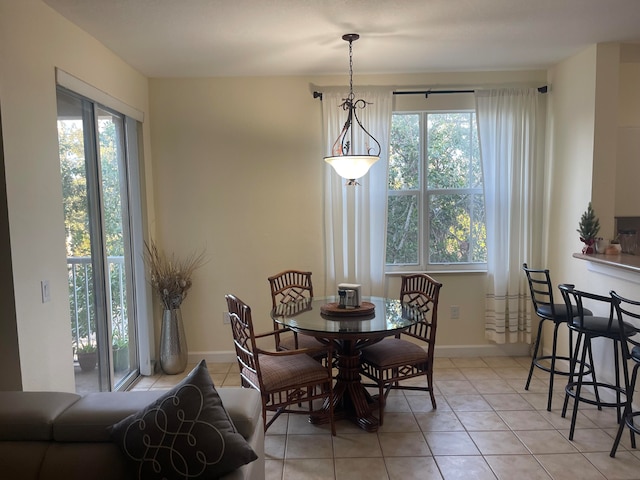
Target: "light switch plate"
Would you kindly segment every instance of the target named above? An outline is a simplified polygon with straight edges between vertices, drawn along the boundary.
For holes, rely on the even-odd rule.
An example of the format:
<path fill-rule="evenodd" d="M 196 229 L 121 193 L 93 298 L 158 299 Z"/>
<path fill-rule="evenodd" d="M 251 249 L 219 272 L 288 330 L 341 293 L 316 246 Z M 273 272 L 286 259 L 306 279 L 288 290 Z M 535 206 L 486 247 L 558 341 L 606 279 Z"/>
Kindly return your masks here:
<path fill-rule="evenodd" d="M 47 280 L 42 280 L 41 283 L 41 291 L 42 303 L 46 303 L 50 301 L 51 299 L 50 288 L 49 281 Z"/>

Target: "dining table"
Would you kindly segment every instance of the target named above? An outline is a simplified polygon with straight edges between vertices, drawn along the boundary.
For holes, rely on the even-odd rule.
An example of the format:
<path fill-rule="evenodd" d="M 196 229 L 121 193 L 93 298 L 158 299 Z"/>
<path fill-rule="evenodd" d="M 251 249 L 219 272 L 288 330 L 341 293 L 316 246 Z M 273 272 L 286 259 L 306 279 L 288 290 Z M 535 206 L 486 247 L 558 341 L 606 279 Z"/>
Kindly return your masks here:
<path fill-rule="evenodd" d="M 378 430 L 379 423 L 373 413 L 379 406 L 377 396 L 372 396 L 361 382 L 360 367 L 361 350 L 389 336 L 394 336 L 418 321 L 422 313 L 396 299 L 380 297 L 362 297 L 359 307 L 351 308 L 341 307 L 337 297 L 312 298 L 278 305 L 271 310 L 271 316 L 274 321 L 299 334 L 311 335 L 323 343 L 333 345 L 336 359 L 337 374 L 335 380 L 333 400 L 334 418 L 339 419 L 348 418 L 365 431 L 374 432 Z M 313 416 L 309 418 L 312 423 L 327 421 Z"/>

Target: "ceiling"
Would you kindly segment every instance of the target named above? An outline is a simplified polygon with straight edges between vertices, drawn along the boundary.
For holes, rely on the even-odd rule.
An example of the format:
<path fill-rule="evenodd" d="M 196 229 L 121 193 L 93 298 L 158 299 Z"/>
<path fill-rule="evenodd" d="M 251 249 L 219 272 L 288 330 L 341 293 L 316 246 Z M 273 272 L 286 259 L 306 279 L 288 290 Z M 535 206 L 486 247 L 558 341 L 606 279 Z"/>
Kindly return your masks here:
<path fill-rule="evenodd" d="M 42 0 L 47 4 L 101 42 L 129 64 L 148 77 L 194 77 L 346 74 L 348 70 L 348 45 L 340 38 L 344 33 L 358 32 L 362 37 L 353 44 L 354 73 L 404 73 L 544 69 L 596 43 L 607 42 L 640 43 L 640 0 Z"/>

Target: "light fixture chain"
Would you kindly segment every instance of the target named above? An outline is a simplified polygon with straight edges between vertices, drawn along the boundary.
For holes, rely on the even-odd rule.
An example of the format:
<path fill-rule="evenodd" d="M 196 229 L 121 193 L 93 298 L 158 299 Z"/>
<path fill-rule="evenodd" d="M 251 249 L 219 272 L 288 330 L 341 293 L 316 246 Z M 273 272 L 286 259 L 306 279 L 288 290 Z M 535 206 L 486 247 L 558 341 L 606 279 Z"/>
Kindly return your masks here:
<path fill-rule="evenodd" d="M 350 100 L 353 100 L 354 96 L 353 91 L 353 67 L 352 44 L 352 40 L 350 40 L 349 43 L 349 65 L 350 87 Z"/>

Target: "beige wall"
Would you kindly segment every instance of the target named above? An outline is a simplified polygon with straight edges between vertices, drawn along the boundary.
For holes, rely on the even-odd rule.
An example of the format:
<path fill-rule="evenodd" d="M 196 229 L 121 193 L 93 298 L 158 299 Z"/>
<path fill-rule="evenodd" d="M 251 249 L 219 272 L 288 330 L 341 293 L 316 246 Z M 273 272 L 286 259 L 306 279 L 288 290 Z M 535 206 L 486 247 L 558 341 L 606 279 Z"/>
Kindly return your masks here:
<path fill-rule="evenodd" d="M 255 322 L 259 330 L 266 330 L 272 324 L 269 317 L 270 301 L 267 277 L 289 267 L 312 270 L 316 296 L 334 294 L 324 289 L 323 201 L 322 178 L 323 167 L 321 103 L 310 94 L 316 87 L 343 84 L 347 81 L 345 77 L 150 79 L 150 103 L 157 219 L 152 227 L 165 248 L 183 254 L 205 247 L 211 261 L 195 275 L 194 287 L 183 305 L 183 315 L 191 356 L 232 352 L 231 329 L 222 323 L 225 293 L 233 293 L 252 306 Z M 438 344 L 441 351 L 451 352 L 454 346 L 482 346 L 487 354 L 500 352 L 484 339 L 484 274 L 434 274 L 444 285 L 441 296 Z M 419 75 L 355 76 L 355 85 L 425 86 L 441 84 L 460 87 L 513 84 L 544 85 L 546 71 L 528 72 L 495 72 Z M 412 98 L 416 108 L 430 108 L 444 101 L 443 96 L 423 97 Z M 389 277 L 388 296 L 398 296 L 399 277 Z M 460 305 L 460 320 L 449 320 L 450 305 Z"/>
<path fill-rule="evenodd" d="M 10 235 L 20 360 L 20 365 L 12 365 L 8 368 L 20 368 L 24 390 L 74 390 L 65 247 L 61 184 L 58 157 L 55 67 L 59 67 L 141 111 L 147 112 L 148 91 L 147 80 L 124 63 L 98 42 L 54 12 L 38 0 L 0 0 L 0 103 L 2 115 Z M 41 302 L 40 281 L 45 279 L 50 281 L 51 302 Z M 149 125 L 145 122 L 145 136 L 149 139 Z M 150 149 L 147 144 L 147 155 L 150 160 Z"/>

